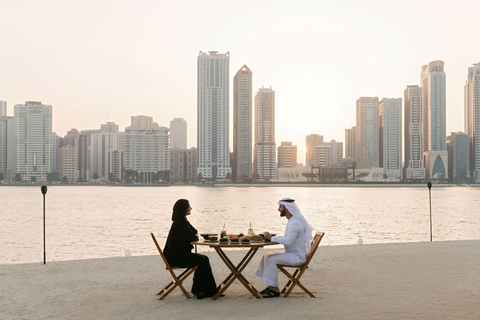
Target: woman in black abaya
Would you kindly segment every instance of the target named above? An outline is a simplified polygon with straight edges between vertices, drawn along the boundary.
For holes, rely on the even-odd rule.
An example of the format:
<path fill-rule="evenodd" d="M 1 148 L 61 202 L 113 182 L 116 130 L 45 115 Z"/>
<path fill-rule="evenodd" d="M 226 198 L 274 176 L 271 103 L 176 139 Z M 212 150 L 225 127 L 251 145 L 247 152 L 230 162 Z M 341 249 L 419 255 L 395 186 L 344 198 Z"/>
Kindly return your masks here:
<path fill-rule="evenodd" d="M 164 250 L 164 254 L 171 267 L 192 267 L 198 265 L 198 267 L 194 274 L 192 290 L 190 291 L 200 299 L 213 296 L 218 292 L 212 272 L 208 257 L 204 255 L 192 253 L 193 246 L 189 243 L 198 240 L 197 231 L 189 222 L 186 217 L 191 214 L 191 208 L 188 200 L 180 199 L 175 204 L 173 208 L 172 220 L 173 222 L 170 230 L 168 236 Z"/>

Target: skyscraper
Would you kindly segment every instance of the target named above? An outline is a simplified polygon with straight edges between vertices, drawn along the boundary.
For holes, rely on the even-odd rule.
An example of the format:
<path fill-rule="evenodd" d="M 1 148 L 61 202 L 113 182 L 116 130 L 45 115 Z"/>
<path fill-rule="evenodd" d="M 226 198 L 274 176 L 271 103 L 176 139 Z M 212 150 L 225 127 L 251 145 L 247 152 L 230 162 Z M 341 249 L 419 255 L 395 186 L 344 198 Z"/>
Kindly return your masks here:
<path fill-rule="evenodd" d="M 77 150 L 73 145 L 67 144 L 69 145 L 64 146 L 59 149 L 59 168 L 60 180 L 66 179 L 65 182 L 74 183 L 78 180 L 78 167 Z"/>
<path fill-rule="evenodd" d="M 345 129 L 345 158 L 352 159 L 356 158 L 355 157 L 355 139 L 356 127 L 354 126 L 349 129 Z"/>
<path fill-rule="evenodd" d="M 221 54 L 216 51 L 210 51 L 207 53 L 200 51 L 197 61 L 198 65 L 197 94 L 197 131 L 198 160 L 197 172 L 207 179 L 223 179 L 227 177 L 227 174 L 231 174 L 229 143 L 229 60 L 230 56 L 229 52 Z"/>
<path fill-rule="evenodd" d="M 59 164 L 60 158 L 59 160 L 60 146 L 60 137 L 54 132 L 52 132 L 52 137 L 51 158 L 51 181 L 60 181 Z"/>
<path fill-rule="evenodd" d="M 125 133 L 121 132 L 118 132 L 118 126 L 113 123 L 107 123 L 107 127 L 102 125 L 102 132 L 91 134 L 90 141 L 91 141 L 90 150 L 91 154 L 90 177 L 92 178 L 95 173 L 98 174 L 99 178 L 108 178 L 109 168 L 109 159 L 110 151 L 116 150 L 123 151 L 125 146 Z"/>
<path fill-rule="evenodd" d="M 255 93 L 255 133 L 254 156 L 254 172 L 260 180 L 268 180 L 276 178 L 276 154 L 275 131 L 275 91 L 270 88 L 268 89 L 262 87 Z"/>
<path fill-rule="evenodd" d="M 466 84 L 464 90 L 465 132 L 469 138 L 469 157 L 470 155 L 469 166 L 470 176 L 474 178 L 477 183 L 480 182 L 480 63 L 477 63 L 468 68 L 468 74 Z"/>
<path fill-rule="evenodd" d="M 252 119 L 252 72 L 245 64 L 237 73 L 234 78 L 233 91 L 233 105 L 234 109 L 233 114 L 233 152 L 232 175 L 234 180 L 252 179 Z"/>
<path fill-rule="evenodd" d="M 2 179 L 10 182 L 13 181 L 14 176 L 13 172 L 14 168 L 14 117 L 2 116 L 4 117 L 0 117 L 0 171 L 3 175 Z"/>
<path fill-rule="evenodd" d="M 450 182 L 456 182 L 454 183 L 464 182 L 468 182 L 469 178 L 469 142 L 468 135 L 462 132 L 452 132 L 447 138 L 448 164 L 449 178 Z"/>
<path fill-rule="evenodd" d="M 76 152 L 75 153 L 77 160 L 76 168 L 78 172 L 76 174 L 76 179 L 80 182 L 84 182 L 89 180 L 88 173 L 88 145 L 87 136 L 79 133 L 77 129 L 70 129 L 67 133 L 63 139 L 63 145 L 59 146 L 62 147 L 71 146 L 75 148 Z M 71 151 L 67 150 L 64 152 L 70 152 L 69 156 L 71 155 Z M 61 175 L 60 179 L 64 177 Z M 69 180 L 71 177 L 69 175 Z"/>
<path fill-rule="evenodd" d="M 378 105 L 378 97 L 361 97 L 356 102 L 356 120 L 355 151 L 356 167 L 359 169 L 370 169 L 373 167 L 379 167 L 379 138 Z"/>
<path fill-rule="evenodd" d="M 281 142 L 281 144 L 278 148 L 278 168 L 296 168 L 297 164 L 297 146 L 292 144 L 292 142 Z"/>
<path fill-rule="evenodd" d="M 417 85 L 408 85 L 404 92 L 404 153 L 405 157 L 404 162 L 404 179 L 425 179 L 425 170 L 423 161 L 422 138 L 422 89 Z"/>
<path fill-rule="evenodd" d="M 133 126 L 140 124 L 132 116 L 132 126 L 125 128 L 125 138 L 124 155 L 125 177 L 128 171 L 128 180 L 132 180 L 131 176 L 136 176 L 134 180 L 144 183 L 152 183 L 158 180 L 169 181 L 170 162 L 168 127 L 159 127 L 156 123 L 145 122 L 140 126 L 146 123 L 145 127 Z"/>
<path fill-rule="evenodd" d="M 170 149 L 176 149 L 174 148 L 183 149 L 187 149 L 187 122 L 182 118 L 174 118 L 170 123 Z"/>
<path fill-rule="evenodd" d="M 379 103 L 379 165 L 383 168 L 383 172 L 389 179 L 402 180 L 402 175 L 403 171 L 402 164 L 402 98 L 383 98 Z"/>
<path fill-rule="evenodd" d="M 23 105 L 15 105 L 14 110 L 14 161 L 16 165 L 14 173 L 20 175 L 21 179 L 27 181 L 33 178 L 38 181 L 47 179 L 47 175 L 51 173 L 51 154 L 52 132 L 52 106 L 48 105 L 44 105 L 40 102 L 28 101 Z"/>
<path fill-rule="evenodd" d="M 426 65 L 422 66 L 421 78 L 422 96 L 422 115 L 423 135 L 422 139 L 424 158 L 424 163 L 426 170 L 426 176 L 429 178 L 448 178 L 448 156 L 446 146 L 446 76 L 444 70 L 444 61 L 433 61 Z"/>
<path fill-rule="evenodd" d="M 313 151 L 315 146 L 317 146 L 322 143 L 324 138 L 323 135 L 317 134 L 311 134 L 306 136 L 306 169 L 310 171 L 311 170 L 313 155 Z"/>

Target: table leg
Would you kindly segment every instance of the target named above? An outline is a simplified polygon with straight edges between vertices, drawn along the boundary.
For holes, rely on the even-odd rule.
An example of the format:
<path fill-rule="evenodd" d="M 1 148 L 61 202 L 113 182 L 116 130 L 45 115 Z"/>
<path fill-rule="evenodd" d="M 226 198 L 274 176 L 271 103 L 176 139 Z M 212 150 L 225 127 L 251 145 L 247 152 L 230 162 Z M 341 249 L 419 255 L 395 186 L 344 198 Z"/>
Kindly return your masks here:
<path fill-rule="evenodd" d="M 241 273 L 245 268 L 251 260 L 257 251 L 259 247 L 252 247 L 245 256 L 240 263 L 236 266 L 233 264 L 220 247 L 215 247 L 215 249 L 221 258 L 230 270 L 231 274 L 222 282 L 223 285 L 218 292 L 212 299 L 215 300 L 232 284 L 235 279 L 237 279 L 257 298 L 261 298 L 257 290 L 248 281 Z"/>
<path fill-rule="evenodd" d="M 240 262 L 236 267 L 235 269 L 238 270 L 238 268 L 242 266 L 245 261 L 253 251 L 253 248 L 250 248 L 250 249 Z M 223 250 L 219 249 L 220 251 L 217 250 L 217 252 L 222 258 L 222 256 L 227 260 L 229 265 L 232 266 L 233 266 L 233 264 L 229 258 L 226 255 Z M 220 289 L 222 285 L 226 284 L 233 276 L 233 273 L 229 273 L 231 274 L 217 287 Z"/>

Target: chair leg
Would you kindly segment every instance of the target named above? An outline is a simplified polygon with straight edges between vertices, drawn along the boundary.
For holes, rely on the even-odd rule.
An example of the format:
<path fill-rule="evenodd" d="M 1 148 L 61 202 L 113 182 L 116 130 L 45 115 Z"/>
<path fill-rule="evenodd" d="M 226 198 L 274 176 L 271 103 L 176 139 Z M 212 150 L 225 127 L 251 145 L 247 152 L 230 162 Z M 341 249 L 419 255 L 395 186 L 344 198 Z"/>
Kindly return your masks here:
<path fill-rule="evenodd" d="M 289 286 L 293 284 L 293 282 L 294 281 L 290 280 L 290 276 L 291 277 L 295 278 L 297 274 L 299 271 L 299 269 L 296 269 L 296 270 L 292 277 L 284 268 L 280 267 L 278 268 L 284 270 L 281 270 L 289 279 L 287 283 L 284 287 L 281 292 L 283 294 L 289 287 Z"/>
<path fill-rule="evenodd" d="M 174 280 L 161 291 L 157 294 L 159 295 L 165 292 L 159 299 L 159 300 L 163 300 L 169 294 L 177 287 L 179 287 L 188 300 L 189 299 L 192 298 L 191 297 L 185 289 L 182 284 L 185 279 L 192 273 L 197 269 L 197 265 L 196 267 L 189 269 L 185 270 L 179 277 L 174 276 Z M 174 284 L 169 290 L 168 288 L 173 284 Z"/>
<path fill-rule="evenodd" d="M 312 297 L 315 297 L 312 293 L 301 284 L 299 280 L 303 274 L 303 272 L 299 273 L 300 269 L 297 269 L 293 275 L 292 275 L 282 267 L 278 267 L 289 279 L 289 280 L 286 285 L 282 291 L 283 294 L 284 292 L 284 297 L 288 297 L 292 291 L 296 284 L 297 285 L 308 294 Z"/>

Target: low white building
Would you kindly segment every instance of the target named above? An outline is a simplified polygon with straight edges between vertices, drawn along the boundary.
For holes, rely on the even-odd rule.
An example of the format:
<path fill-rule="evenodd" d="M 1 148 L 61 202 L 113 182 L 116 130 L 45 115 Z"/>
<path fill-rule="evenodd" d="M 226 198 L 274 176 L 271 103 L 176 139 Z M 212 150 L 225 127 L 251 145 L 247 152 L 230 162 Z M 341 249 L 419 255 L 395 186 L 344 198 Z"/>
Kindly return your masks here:
<path fill-rule="evenodd" d="M 278 168 L 277 171 L 277 177 L 276 181 L 279 182 L 298 182 L 307 181 L 307 178 L 302 175 L 302 169 L 298 167 L 294 167 L 296 168 Z"/>

